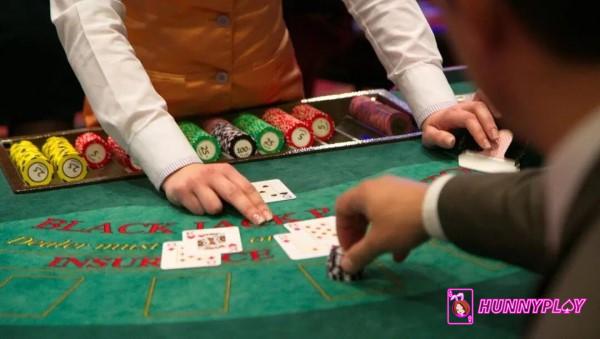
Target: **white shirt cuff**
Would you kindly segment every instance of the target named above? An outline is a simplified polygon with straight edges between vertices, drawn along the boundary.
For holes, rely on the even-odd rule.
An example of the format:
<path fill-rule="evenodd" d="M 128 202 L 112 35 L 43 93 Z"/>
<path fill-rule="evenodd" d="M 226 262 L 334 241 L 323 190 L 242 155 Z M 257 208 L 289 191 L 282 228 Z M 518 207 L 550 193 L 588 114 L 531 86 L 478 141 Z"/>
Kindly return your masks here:
<path fill-rule="evenodd" d="M 407 69 L 398 76 L 391 78 L 401 92 L 412 111 L 415 120 L 420 128 L 423 122 L 433 113 L 439 110 L 447 108 L 456 105 L 457 101 L 451 88 L 443 72 L 442 68 L 436 65 L 428 63 L 421 63 Z"/>
<path fill-rule="evenodd" d="M 454 175 L 446 174 L 434 180 L 432 184 L 427 189 L 423 203 L 422 213 L 423 225 L 426 231 L 431 237 L 439 239 L 446 240 L 440 220 L 438 210 L 438 201 L 442 190 L 448 181 L 453 178 Z"/>
<path fill-rule="evenodd" d="M 166 115 L 151 122 L 135 135 L 131 143 L 129 152 L 133 160 L 141 166 L 148 177 L 157 190 L 160 190 L 163 181 L 173 172 L 187 165 L 202 162 L 174 120 L 170 115 Z"/>

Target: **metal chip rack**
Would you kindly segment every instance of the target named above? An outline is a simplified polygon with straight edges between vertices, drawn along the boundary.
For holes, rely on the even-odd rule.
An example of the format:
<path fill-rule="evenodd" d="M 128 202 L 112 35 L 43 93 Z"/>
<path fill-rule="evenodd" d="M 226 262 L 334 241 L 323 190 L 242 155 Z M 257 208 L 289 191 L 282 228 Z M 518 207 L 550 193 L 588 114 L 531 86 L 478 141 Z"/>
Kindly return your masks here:
<path fill-rule="evenodd" d="M 329 114 L 335 122 L 335 134 L 328 142 L 316 141 L 314 146 L 302 149 L 295 149 L 287 146 L 280 153 L 267 155 L 258 154 L 244 159 L 233 159 L 224 154 L 218 162 L 239 163 L 284 157 L 303 154 L 400 141 L 419 137 L 421 133 L 417 132 L 390 136 L 384 136 L 354 119 L 349 114 L 350 101 L 357 96 L 370 96 L 383 103 L 398 108 L 407 109 L 406 104 L 395 95 L 386 90 L 378 89 L 304 99 L 302 100 L 283 104 L 250 109 L 243 111 L 260 117 L 266 108 L 278 107 L 288 112 L 296 105 L 302 103 L 309 104 Z M 86 128 L 39 135 L 26 136 L 1 140 L 0 155 L 0 165 L 13 191 L 17 193 L 23 193 L 89 184 L 108 181 L 142 176 L 143 173 L 129 173 L 118 163 L 114 159 L 103 168 L 94 170 L 90 169 L 86 178 L 80 181 L 68 183 L 54 177 L 48 186 L 29 187 L 23 180 L 10 159 L 9 150 L 12 144 L 21 140 L 28 140 L 41 148 L 46 139 L 52 136 L 62 136 L 66 138 L 73 144 L 78 135 L 87 132 L 94 132 L 106 139 L 106 133 L 100 128 Z M 235 112 L 222 115 L 226 120 L 232 120 L 239 112 Z"/>

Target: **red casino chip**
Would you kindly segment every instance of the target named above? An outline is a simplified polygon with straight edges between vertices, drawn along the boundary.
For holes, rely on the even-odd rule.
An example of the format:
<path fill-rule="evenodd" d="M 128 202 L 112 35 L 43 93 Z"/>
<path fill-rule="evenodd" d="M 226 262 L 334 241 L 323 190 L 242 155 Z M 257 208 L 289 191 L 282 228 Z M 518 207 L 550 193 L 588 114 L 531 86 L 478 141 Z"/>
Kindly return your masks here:
<path fill-rule="evenodd" d="M 94 169 L 98 169 L 103 167 L 110 162 L 111 156 L 107 142 L 102 137 L 95 133 L 88 132 L 78 136 L 75 141 L 75 147 L 78 153 L 85 158 L 90 168 Z"/>
<path fill-rule="evenodd" d="M 308 126 L 309 126 L 312 133 L 315 137 L 323 141 L 327 141 L 332 138 L 335 132 L 335 125 L 333 120 L 330 115 L 327 114 L 308 104 L 302 104 L 294 107 L 291 114 L 296 118 L 304 122 Z"/>
<path fill-rule="evenodd" d="M 386 136 L 398 135 L 413 132 L 417 129 L 413 121 L 412 115 L 409 112 L 391 107 L 372 98 L 367 96 L 358 96 L 352 99 L 349 109 L 350 115 L 359 121 Z"/>
<path fill-rule="evenodd" d="M 298 148 L 304 148 L 312 146 L 314 142 L 314 138 L 307 125 L 303 121 L 299 120 L 291 115 L 278 108 L 273 108 L 268 110 L 263 114 L 262 119 L 282 131 L 288 145 Z"/>
<path fill-rule="evenodd" d="M 109 136 L 107 140 L 108 147 L 115 158 L 127 171 L 134 172 L 138 172 L 142 170 L 139 166 L 134 163 L 131 158 L 127 153 L 113 138 Z"/>

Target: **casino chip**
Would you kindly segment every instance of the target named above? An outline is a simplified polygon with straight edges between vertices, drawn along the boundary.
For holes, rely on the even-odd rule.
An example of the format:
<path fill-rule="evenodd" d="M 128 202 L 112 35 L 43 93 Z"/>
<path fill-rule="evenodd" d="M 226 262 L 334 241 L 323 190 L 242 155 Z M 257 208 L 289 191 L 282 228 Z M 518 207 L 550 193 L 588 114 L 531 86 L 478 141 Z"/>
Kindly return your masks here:
<path fill-rule="evenodd" d="M 226 120 L 219 118 L 214 118 L 208 120 L 203 123 L 203 127 L 217 138 L 224 152 L 235 158 L 241 159 L 250 157 L 256 153 L 257 147 L 255 142 L 252 137 L 239 129 Z"/>
<path fill-rule="evenodd" d="M 113 138 L 109 136 L 107 140 L 108 147 L 114 157 L 120 165 L 124 167 L 126 171 L 131 172 L 139 172 L 143 169 L 135 163 L 127 153 Z"/>
<path fill-rule="evenodd" d="M 75 141 L 75 147 L 79 154 L 85 158 L 90 168 L 94 169 L 98 169 L 103 167 L 110 162 L 111 156 L 107 143 L 100 135 L 91 132 L 87 132 L 78 136 Z"/>
<path fill-rule="evenodd" d="M 363 96 L 357 96 L 351 100 L 349 111 L 351 116 L 382 134 L 387 136 L 398 135 L 412 132 L 416 130 L 411 114 L 405 111 L 396 109 L 382 103 L 371 97 Z"/>
<path fill-rule="evenodd" d="M 185 136 L 196 151 L 199 157 L 203 162 L 208 163 L 218 161 L 221 155 L 221 148 L 219 143 L 215 137 L 202 129 L 197 125 L 191 122 L 186 121 L 179 123 L 179 126 Z"/>
<path fill-rule="evenodd" d="M 327 141 L 331 139 L 335 132 L 335 124 L 331 116 L 308 104 L 302 104 L 294 107 L 291 114 L 296 118 L 304 122 L 308 126 L 309 126 L 313 135 L 317 138 L 323 141 Z"/>
<path fill-rule="evenodd" d="M 259 151 L 264 154 L 271 154 L 280 152 L 285 144 L 283 134 L 280 130 L 251 114 L 243 113 L 234 120 L 233 123 L 236 127 L 249 134 L 257 143 Z"/>
<path fill-rule="evenodd" d="M 14 143 L 10 148 L 8 155 L 21 176 L 23 181 L 31 187 L 50 185 L 54 172 L 54 168 L 48 158 L 31 142 L 27 140 Z"/>
<path fill-rule="evenodd" d="M 42 151 L 56 169 L 57 176 L 64 182 L 74 182 L 82 180 L 87 176 L 88 167 L 87 162 L 79 153 L 71 143 L 64 137 L 52 136 L 46 140 L 42 147 Z"/>
<path fill-rule="evenodd" d="M 263 114 L 262 119 L 282 131 L 285 137 L 286 142 L 291 146 L 297 148 L 304 148 L 312 146 L 314 142 L 313 136 L 306 124 L 289 114 L 278 108 L 270 108 Z"/>
<path fill-rule="evenodd" d="M 361 280 L 363 277 L 363 272 L 362 270 L 354 274 L 344 272 L 341 266 L 341 262 L 344 254 L 343 249 L 339 246 L 333 246 L 329 255 L 327 263 L 327 274 L 330 279 L 337 281 L 343 281 L 347 282 Z"/>

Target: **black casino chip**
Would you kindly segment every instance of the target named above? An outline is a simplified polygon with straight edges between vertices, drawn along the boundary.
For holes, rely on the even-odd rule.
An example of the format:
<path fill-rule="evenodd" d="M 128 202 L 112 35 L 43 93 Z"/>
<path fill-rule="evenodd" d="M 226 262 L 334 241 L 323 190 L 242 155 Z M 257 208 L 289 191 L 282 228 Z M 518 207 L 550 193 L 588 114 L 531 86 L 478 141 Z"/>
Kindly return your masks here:
<path fill-rule="evenodd" d="M 344 254 L 343 249 L 339 246 L 333 246 L 329 255 L 327 263 L 327 274 L 329 278 L 335 281 L 341 281 L 348 282 L 362 280 L 364 275 L 362 270 L 356 273 L 352 274 L 343 271 L 341 264 L 342 259 Z"/>

